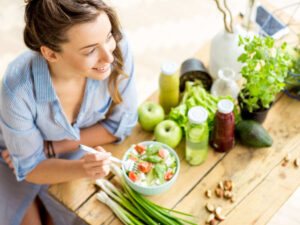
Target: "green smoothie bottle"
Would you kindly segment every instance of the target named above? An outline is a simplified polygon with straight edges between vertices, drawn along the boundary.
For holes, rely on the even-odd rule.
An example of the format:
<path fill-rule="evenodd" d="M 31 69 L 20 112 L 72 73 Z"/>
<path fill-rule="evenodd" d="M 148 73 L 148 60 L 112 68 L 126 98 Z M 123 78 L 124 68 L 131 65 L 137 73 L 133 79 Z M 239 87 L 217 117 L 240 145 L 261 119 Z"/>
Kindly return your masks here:
<path fill-rule="evenodd" d="M 166 62 L 162 64 L 161 69 L 161 73 L 159 79 L 159 104 L 163 107 L 166 114 L 168 114 L 171 108 L 177 106 L 179 102 L 179 80 L 178 67 L 175 63 L 171 62 Z"/>
<path fill-rule="evenodd" d="M 200 106 L 195 106 L 197 107 L 193 107 L 188 111 L 188 115 L 189 121 L 187 126 L 186 137 L 186 158 L 187 162 L 191 165 L 198 165 L 202 163 L 206 160 L 208 151 L 209 131 L 207 123 L 207 118 L 208 114 L 207 110 Z"/>

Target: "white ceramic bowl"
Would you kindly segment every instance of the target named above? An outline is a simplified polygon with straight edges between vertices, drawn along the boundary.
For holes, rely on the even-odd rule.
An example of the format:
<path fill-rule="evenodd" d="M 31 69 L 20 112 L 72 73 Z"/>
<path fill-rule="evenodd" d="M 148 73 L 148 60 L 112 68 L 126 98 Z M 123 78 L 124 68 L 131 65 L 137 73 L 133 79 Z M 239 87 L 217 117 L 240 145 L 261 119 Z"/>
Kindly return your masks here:
<path fill-rule="evenodd" d="M 152 195 L 159 194 L 169 189 L 173 184 L 177 178 L 180 168 L 180 161 L 177 154 L 172 148 L 165 144 L 159 142 L 151 141 L 144 141 L 146 142 L 137 143 L 148 147 L 152 144 L 159 144 L 169 151 L 170 154 L 175 157 L 177 165 L 176 171 L 172 179 L 171 179 L 163 184 L 156 186 L 144 187 L 146 186 L 141 186 L 131 181 L 126 173 L 124 166 L 122 166 L 122 170 L 126 181 L 130 187 L 141 194 L 146 195 Z M 123 161 L 127 159 L 127 156 L 130 152 L 131 148 L 127 150 L 123 157 Z"/>

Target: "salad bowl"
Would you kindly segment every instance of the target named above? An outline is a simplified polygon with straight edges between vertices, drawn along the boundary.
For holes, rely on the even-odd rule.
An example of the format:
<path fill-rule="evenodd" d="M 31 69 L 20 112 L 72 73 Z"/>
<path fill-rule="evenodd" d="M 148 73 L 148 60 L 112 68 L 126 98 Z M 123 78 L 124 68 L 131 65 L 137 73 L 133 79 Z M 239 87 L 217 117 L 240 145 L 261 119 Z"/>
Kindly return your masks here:
<path fill-rule="evenodd" d="M 122 165 L 122 170 L 126 181 L 129 186 L 134 190 L 141 194 L 146 195 L 155 195 L 164 192 L 170 188 L 173 184 L 177 178 L 179 173 L 180 167 L 180 161 L 176 152 L 172 148 L 165 144 L 159 142 L 153 141 L 145 141 L 132 146 L 127 150 L 123 157 L 123 161 L 130 159 L 136 161 L 136 167 L 133 171 L 129 171 Z"/>

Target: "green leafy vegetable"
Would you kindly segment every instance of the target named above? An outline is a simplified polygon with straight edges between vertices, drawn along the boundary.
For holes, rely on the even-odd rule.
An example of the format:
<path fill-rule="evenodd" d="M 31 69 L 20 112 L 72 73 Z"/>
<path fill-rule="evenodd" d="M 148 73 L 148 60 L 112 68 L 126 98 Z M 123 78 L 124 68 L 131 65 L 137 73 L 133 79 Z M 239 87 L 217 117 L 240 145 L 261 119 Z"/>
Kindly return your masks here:
<path fill-rule="evenodd" d="M 154 168 L 156 176 L 157 176 L 161 183 L 164 183 L 164 177 L 166 170 L 166 169 L 165 165 L 161 164 L 156 164 Z"/>
<path fill-rule="evenodd" d="M 152 156 L 148 156 L 143 160 L 146 161 L 154 163 L 158 163 L 163 161 L 163 159 L 157 155 L 150 155 Z"/>
<path fill-rule="evenodd" d="M 207 92 L 203 87 L 201 81 L 197 80 L 193 82 L 191 81 L 186 81 L 185 85 L 186 85 L 181 102 L 177 107 L 172 108 L 167 118 L 176 121 L 182 129 L 185 134 L 187 124 L 188 122 L 188 118 L 187 114 L 189 109 L 195 106 L 201 106 L 205 108 L 208 112 L 208 118 L 207 120 L 210 131 L 212 131 L 213 127 L 213 122 L 217 109 L 217 105 L 218 101 L 222 99 L 228 99 L 232 101 L 234 100 L 230 96 L 222 97 L 216 97 Z M 241 119 L 237 111 L 237 109 L 235 106 L 234 110 L 236 117 L 237 122 Z"/>
<path fill-rule="evenodd" d="M 159 145 L 153 145 L 149 147 L 148 147 L 146 151 L 147 154 L 150 155 L 154 155 L 158 153 L 158 150 L 162 147 Z"/>

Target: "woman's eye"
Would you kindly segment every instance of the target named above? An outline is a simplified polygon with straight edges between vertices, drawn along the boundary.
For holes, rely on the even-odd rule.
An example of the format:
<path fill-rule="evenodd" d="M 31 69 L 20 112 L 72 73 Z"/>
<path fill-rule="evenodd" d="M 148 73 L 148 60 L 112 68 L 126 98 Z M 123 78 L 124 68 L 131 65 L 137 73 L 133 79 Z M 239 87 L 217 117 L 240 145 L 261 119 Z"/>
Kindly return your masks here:
<path fill-rule="evenodd" d="M 92 49 L 92 50 L 85 54 L 86 55 L 88 56 L 92 54 L 95 50 L 95 48 Z"/>
<path fill-rule="evenodd" d="M 108 41 L 109 40 L 113 37 L 112 33 L 110 33 L 108 37 Z"/>

